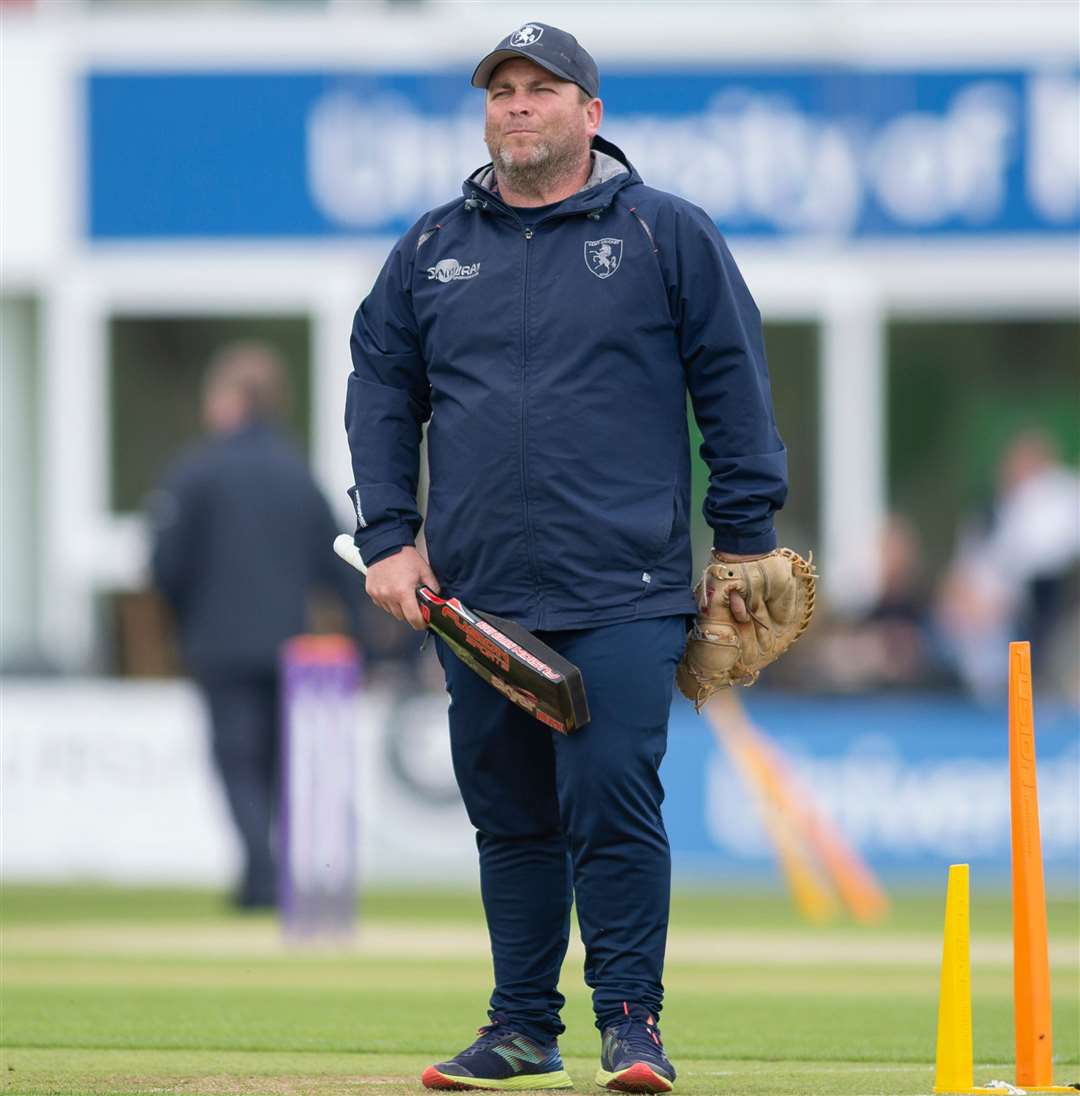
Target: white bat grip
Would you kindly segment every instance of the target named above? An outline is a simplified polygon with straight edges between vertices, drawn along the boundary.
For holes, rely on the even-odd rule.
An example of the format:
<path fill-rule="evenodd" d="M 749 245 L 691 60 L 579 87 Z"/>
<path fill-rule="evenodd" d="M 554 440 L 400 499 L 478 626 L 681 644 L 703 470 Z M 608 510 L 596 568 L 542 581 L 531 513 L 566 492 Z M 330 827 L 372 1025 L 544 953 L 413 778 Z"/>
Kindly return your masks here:
<path fill-rule="evenodd" d="M 343 532 L 334 539 L 333 546 L 335 553 L 342 559 L 363 574 L 367 575 L 367 568 L 351 536 Z"/>

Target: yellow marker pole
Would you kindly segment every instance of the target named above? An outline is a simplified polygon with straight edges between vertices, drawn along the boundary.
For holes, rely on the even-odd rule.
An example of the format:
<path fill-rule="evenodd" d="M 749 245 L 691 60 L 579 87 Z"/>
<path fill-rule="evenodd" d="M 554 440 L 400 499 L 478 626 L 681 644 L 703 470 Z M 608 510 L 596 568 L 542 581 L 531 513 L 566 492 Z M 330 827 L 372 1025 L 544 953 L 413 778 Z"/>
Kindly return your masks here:
<path fill-rule="evenodd" d="M 735 768 L 755 799 L 762 822 L 774 846 L 780 866 L 796 906 L 803 918 L 812 923 L 825 923 L 835 915 L 836 905 L 832 890 L 822 875 L 810 850 L 806 847 L 793 802 L 777 790 L 775 775 L 766 756 L 754 747 L 754 743 L 747 733 L 747 721 L 741 706 L 730 693 L 717 694 L 704 709 L 719 742 L 727 752 Z"/>
<path fill-rule="evenodd" d="M 788 818 L 778 814 L 773 806 L 765 804 L 762 809 L 762 816 L 776 848 L 780 863 L 796 905 L 804 919 L 812 923 L 822 924 L 831 920 L 837 909 L 831 890 L 814 867 L 799 836 L 793 829 Z"/>
<path fill-rule="evenodd" d="M 877 878 L 789 767 L 780 746 L 752 723 L 734 691 L 717 693 L 703 709 L 718 741 L 730 754 L 745 783 L 751 786 L 796 904 L 805 919 L 818 922 L 830 919 L 836 912 L 834 889 L 856 920 L 867 923 L 879 920 L 889 911 L 889 900 Z"/>
<path fill-rule="evenodd" d="M 810 923 L 823 923 L 829 921 L 837 910 L 831 889 L 821 876 L 812 857 L 806 848 L 792 814 L 791 806 L 773 792 L 771 772 L 737 730 L 729 729 L 719 733 L 720 740 L 727 748 L 733 762 L 758 803 L 760 817 L 772 841 L 783 873 L 799 913 Z"/>
<path fill-rule="evenodd" d="M 888 912 L 890 903 L 884 890 L 870 869 L 848 842 L 838 827 L 815 802 L 813 797 L 797 779 L 786 763 L 780 747 L 760 730 L 748 722 L 742 731 L 771 774 L 772 794 L 796 813 L 798 828 L 812 851 L 819 859 L 839 892 L 841 899 L 856 920 L 866 923 L 878 921 Z"/>
<path fill-rule="evenodd" d="M 999 1096 L 1001 1090 L 974 1086 L 970 953 L 970 901 L 969 864 L 950 865 L 948 877 L 940 985 L 934 1093 Z"/>
<path fill-rule="evenodd" d="M 1038 804 L 1030 646 L 1028 642 L 1012 642 L 1009 647 L 1009 736 L 1014 974 L 1014 1012 L 1017 1086 L 1029 1092 L 1050 1093 L 1076 1092 L 1073 1088 L 1052 1084 L 1052 1018 L 1045 891 Z"/>
<path fill-rule="evenodd" d="M 950 865 L 948 876 L 940 984 L 934 1093 L 968 1092 L 973 1088 L 973 1043 L 971 1001 L 969 919 L 970 913 L 969 868 L 967 864 Z"/>

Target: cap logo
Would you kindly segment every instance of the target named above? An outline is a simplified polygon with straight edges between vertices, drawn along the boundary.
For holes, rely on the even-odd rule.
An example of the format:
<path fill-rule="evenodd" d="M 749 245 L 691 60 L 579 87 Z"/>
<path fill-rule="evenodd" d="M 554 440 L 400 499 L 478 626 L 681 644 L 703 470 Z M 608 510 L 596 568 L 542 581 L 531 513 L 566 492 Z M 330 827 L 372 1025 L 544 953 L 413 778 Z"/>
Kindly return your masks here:
<path fill-rule="evenodd" d="M 526 24 L 510 36 L 509 41 L 509 45 L 513 47 L 524 47 L 533 45 L 540 39 L 543 33 L 543 27 L 532 24 Z"/>

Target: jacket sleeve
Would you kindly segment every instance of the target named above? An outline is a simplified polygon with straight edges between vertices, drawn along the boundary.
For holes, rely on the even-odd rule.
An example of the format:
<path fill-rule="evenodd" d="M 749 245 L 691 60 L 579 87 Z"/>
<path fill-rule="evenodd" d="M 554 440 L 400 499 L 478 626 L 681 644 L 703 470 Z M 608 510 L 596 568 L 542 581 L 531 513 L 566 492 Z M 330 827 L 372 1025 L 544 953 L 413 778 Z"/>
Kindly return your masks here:
<path fill-rule="evenodd" d="M 430 390 L 413 309 L 410 284 L 410 257 L 416 245 L 411 232 L 397 245 L 384 266 L 372 290 L 356 312 L 351 338 L 352 371 L 348 381 L 345 421 L 355 482 L 350 492 L 358 521 L 354 541 L 366 561 L 388 554 L 388 550 L 413 543 L 422 521 L 416 503 L 419 472 L 419 451 L 423 423 L 430 417 Z"/>
<path fill-rule="evenodd" d="M 703 436 L 700 452 L 709 469 L 709 485 L 703 510 L 718 550 L 746 554 L 771 551 L 777 545 L 772 515 L 783 505 L 787 492 L 787 455 L 775 424 L 760 315 L 723 238 L 707 214 L 695 207 L 683 207 L 676 215 L 674 268 L 669 274 L 669 300 L 678 331 L 679 345 L 694 414 Z"/>

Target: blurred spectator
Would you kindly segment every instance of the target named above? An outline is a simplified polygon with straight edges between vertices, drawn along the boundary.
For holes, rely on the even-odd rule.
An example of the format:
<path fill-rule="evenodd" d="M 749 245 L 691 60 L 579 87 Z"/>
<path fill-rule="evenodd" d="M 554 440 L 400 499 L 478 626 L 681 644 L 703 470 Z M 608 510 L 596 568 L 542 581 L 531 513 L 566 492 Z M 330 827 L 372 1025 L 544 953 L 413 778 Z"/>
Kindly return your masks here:
<path fill-rule="evenodd" d="M 998 698 L 1007 685 L 1007 642 L 1026 639 L 1032 643 L 1033 673 L 1046 686 L 1052 677 L 1071 692 L 1075 684 L 1060 681 L 1061 668 L 1075 679 L 1078 637 L 1070 624 L 1075 612 L 1077 563 L 1080 559 L 1080 482 L 1075 472 L 1065 465 L 1048 435 L 1034 431 L 1019 435 L 1007 447 L 999 464 L 997 493 L 988 522 L 967 528 L 941 587 L 938 611 L 941 627 L 961 677 L 973 692 L 984 699 Z"/>
<path fill-rule="evenodd" d="M 824 678 L 835 687 L 846 690 L 868 690 L 895 687 L 915 687 L 941 684 L 933 656 L 929 619 L 929 605 L 922 579 L 922 548 L 917 532 L 908 519 L 895 513 L 886 518 L 879 540 L 881 585 L 878 600 L 859 619 L 827 621 L 817 642 Z"/>
<path fill-rule="evenodd" d="M 302 458 L 276 425 L 286 399 L 283 365 L 271 348 L 255 342 L 226 346 L 210 364 L 204 389 L 203 414 L 209 437 L 176 460 L 152 501 L 154 580 L 175 612 L 184 659 L 206 698 L 211 718 L 213 754 L 244 849 L 245 867 L 235 901 L 244 908 L 273 905 L 277 880 L 270 834 L 277 796 L 278 742 L 278 656 L 285 639 L 308 630 L 313 595 L 330 590 L 337 594 L 352 620 L 362 584 L 330 551 L 337 527 Z"/>

